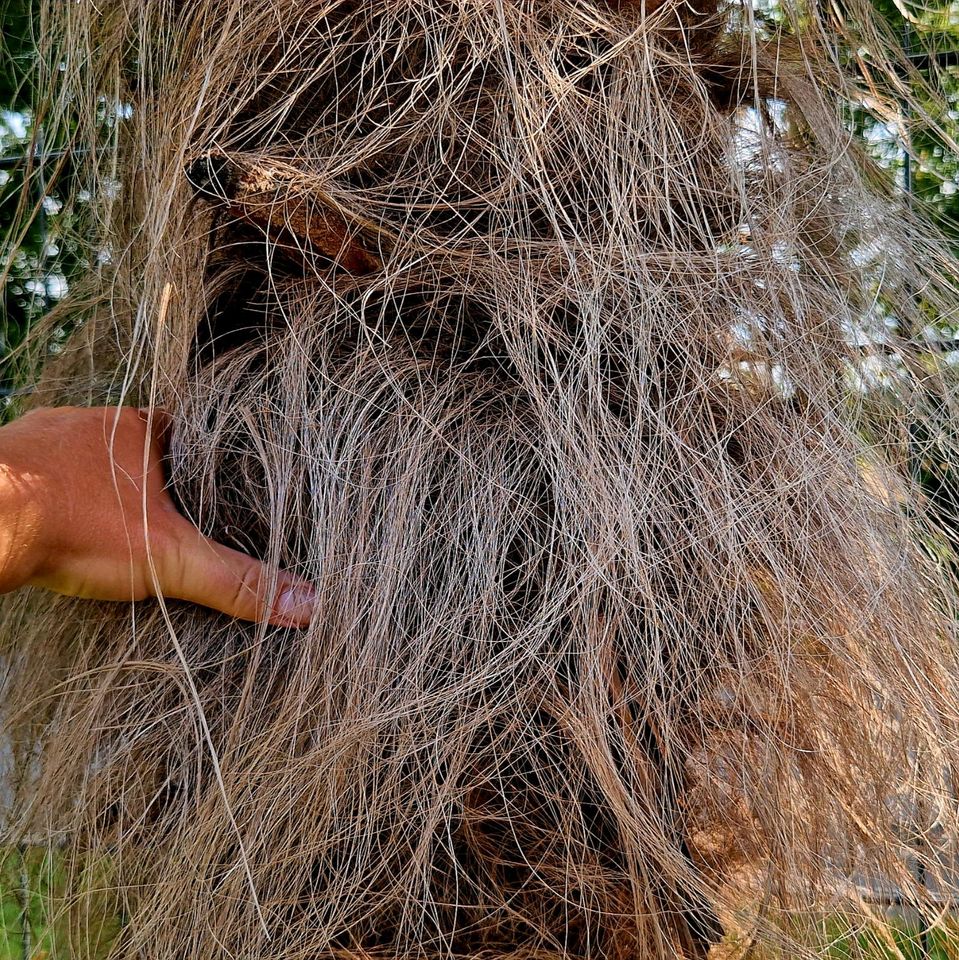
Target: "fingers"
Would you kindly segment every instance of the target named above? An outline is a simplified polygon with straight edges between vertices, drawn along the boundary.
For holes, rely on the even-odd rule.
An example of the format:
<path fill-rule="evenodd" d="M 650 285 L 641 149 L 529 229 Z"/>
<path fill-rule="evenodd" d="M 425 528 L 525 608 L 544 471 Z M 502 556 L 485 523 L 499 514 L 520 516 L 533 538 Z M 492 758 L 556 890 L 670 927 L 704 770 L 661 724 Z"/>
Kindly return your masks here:
<path fill-rule="evenodd" d="M 143 408 L 135 408 L 135 412 L 139 420 L 151 427 L 152 435 L 164 445 L 173 426 L 173 417 L 165 408 L 159 407 Z"/>
<path fill-rule="evenodd" d="M 309 584 L 284 571 L 273 571 L 255 559 L 204 537 L 184 519 L 174 540 L 157 559 L 160 593 L 165 596 L 184 600 L 205 606 L 242 620 L 267 621 L 278 626 L 303 627 L 309 623 L 314 603 L 314 593 Z"/>
<path fill-rule="evenodd" d="M 310 585 L 284 571 L 273 571 L 254 558 L 206 538 L 186 519 L 178 514 L 173 522 L 172 536 L 165 536 L 161 542 L 166 547 L 158 558 L 159 590 L 163 595 L 196 603 L 240 619 L 251 621 L 267 621 L 275 625 L 299 627 L 308 625 L 312 612 L 314 596 Z M 153 439 L 165 448 L 172 425 L 172 416 L 162 408 L 137 411 L 141 421 L 151 424 Z"/>

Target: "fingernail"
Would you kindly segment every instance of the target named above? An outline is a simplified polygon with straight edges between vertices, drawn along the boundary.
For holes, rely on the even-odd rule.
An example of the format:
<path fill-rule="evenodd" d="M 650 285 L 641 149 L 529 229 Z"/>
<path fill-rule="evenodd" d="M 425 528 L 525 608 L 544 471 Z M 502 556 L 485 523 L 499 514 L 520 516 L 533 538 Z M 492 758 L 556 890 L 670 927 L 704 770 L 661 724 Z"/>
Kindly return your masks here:
<path fill-rule="evenodd" d="M 303 585 L 285 589 L 279 595 L 276 604 L 276 612 L 284 618 L 304 623 L 308 622 L 312 614 L 315 601 L 315 592 L 311 587 Z"/>

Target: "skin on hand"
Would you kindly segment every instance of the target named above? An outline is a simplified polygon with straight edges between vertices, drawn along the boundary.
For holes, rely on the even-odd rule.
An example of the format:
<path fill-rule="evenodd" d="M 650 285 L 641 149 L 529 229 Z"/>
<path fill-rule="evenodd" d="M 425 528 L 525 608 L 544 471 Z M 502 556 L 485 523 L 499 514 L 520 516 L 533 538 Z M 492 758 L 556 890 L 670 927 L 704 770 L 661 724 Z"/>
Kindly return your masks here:
<path fill-rule="evenodd" d="M 314 598 L 311 586 L 283 571 L 273 571 L 255 559 L 206 538 L 177 509 L 166 488 L 162 469 L 163 433 L 170 419 L 162 410 L 144 411 L 133 408 L 63 408 L 37 409 L 0 429 L 0 593 L 28 584 L 87 599 L 127 601 L 158 595 L 190 601 L 244 620 L 264 621 L 283 626 L 305 626 L 310 620 Z"/>

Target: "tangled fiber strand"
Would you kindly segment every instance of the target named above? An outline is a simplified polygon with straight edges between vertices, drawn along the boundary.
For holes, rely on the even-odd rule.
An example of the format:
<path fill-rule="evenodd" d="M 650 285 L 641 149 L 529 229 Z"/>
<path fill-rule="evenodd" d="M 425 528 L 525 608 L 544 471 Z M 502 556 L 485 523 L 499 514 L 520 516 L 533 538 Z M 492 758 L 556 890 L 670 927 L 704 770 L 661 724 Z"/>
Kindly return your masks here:
<path fill-rule="evenodd" d="M 747 7 L 665 2 L 608 4 L 584 0 L 406 0 L 376 7 L 351 0 L 84 0 L 44 5 L 49 123 L 72 121 L 77 144 L 113 143 L 79 166 L 79 181 L 101 198 L 90 227 L 109 254 L 64 308 L 84 320 L 37 390 L 40 400 L 162 402 L 174 414 L 168 472 L 181 507 L 209 535 L 304 576 L 317 587 L 317 615 L 303 632 L 240 623 L 180 603 L 90 604 L 26 594 L 3 604 L 4 715 L 14 747 L 6 833 L 61 845 L 73 884 L 64 911 L 94 875 L 114 891 L 126 922 L 113 954 L 125 958 L 699 958 L 726 932 L 791 958 L 824 955 L 836 916 L 851 927 L 883 925 L 863 891 L 892 890 L 927 924 L 941 922 L 959 821 L 955 790 L 959 694 L 952 569 L 935 550 L 947 519 L 926 509 L 909 471 L 919 435 L 947 447 L 953 388 L 910 345 L 927 312 L 951 318 L 958 302 L 955 264 L 938 234 L 896 199 L 843 126 L 842 103 L 866 103 L 879 114 L 907 94 L 843 65 L 844 44 L 871 51 L 871 69 L 896 77 L 893 48 L 864 5 L 788 8 L 789 28 L 773 37 Z M 915 880 L 915 832 L 924 828 L 924 884 Z M 118 103 L 133 104 L 131 120 L 103 122 Z M 896 324 L 870 337 L 880 307 Z M 868 390 L 864 370 L 880 370 L 884 386 Z"/>

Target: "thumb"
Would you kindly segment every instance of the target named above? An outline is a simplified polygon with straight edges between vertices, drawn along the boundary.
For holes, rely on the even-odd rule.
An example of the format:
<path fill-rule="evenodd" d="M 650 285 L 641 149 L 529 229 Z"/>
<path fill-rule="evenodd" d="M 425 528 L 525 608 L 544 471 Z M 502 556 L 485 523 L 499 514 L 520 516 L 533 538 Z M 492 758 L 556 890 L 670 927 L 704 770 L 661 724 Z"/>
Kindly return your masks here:
<path fill-rule="evenodd" d="M 275 571 L 251 557 L 205 537 L 191 524 L 183 518 L 168 556 L 158 557 L 157 568 L 160 592 L 164 596 L 184 600 L 208 607 L 239 619 L 251 621 L 267 621 L 275 625 L 300 627 L 308 625 L 313 611 L 314 592 L 308 583 L 284 571 Z"/>

